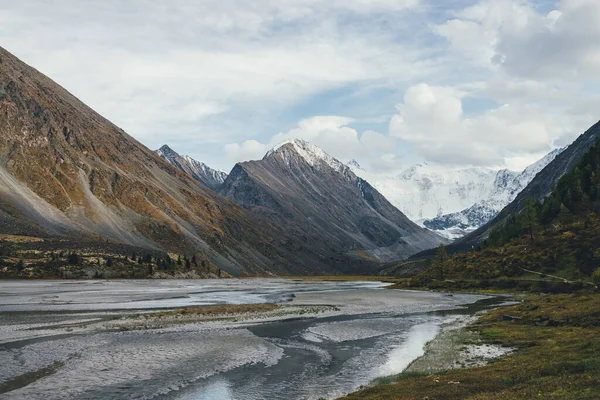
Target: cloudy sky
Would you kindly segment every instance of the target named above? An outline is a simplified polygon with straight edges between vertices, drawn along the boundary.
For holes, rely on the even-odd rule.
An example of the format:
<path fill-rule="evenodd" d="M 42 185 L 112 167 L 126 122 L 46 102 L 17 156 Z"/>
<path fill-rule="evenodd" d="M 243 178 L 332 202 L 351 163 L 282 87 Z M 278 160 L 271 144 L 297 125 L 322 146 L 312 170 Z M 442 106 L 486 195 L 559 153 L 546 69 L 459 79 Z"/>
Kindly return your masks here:
<path fill-rule="evenodd" d="M 355 158 L 369 171 L 388 174 L 414 162 L 425 161 L 456 167 L 471 165 L 520 169 L 557 146 L 567 145 L 600 117 L 600 1 L 596 0 L 226 0 L 178 0 L 166 1 L 122 0 L 84 1 L 0 0 L 0 45 L 60 83 L 92 107 L 154 150 L 166 142 L 177 151 L 228 171 L 235 161 L 260 158 L 268 148 L 289 137 L 309 139 L 343 161 Z"/>

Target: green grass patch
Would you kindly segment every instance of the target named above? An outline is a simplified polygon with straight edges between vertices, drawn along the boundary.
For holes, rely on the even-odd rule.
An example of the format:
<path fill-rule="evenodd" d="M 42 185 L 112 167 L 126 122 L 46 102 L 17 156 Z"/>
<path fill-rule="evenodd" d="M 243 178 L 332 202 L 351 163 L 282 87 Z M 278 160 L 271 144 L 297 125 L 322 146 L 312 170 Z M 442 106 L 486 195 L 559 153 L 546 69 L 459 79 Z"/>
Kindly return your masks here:
<path fill-rule="evenodd" d="M 404 373 L 377 378 L 373 380 L 372 385 L 383 385 L 395 383 L 414 378 L 421 378 L 427 376 L 427 373 L 415 372 L 402 372 Z"/>

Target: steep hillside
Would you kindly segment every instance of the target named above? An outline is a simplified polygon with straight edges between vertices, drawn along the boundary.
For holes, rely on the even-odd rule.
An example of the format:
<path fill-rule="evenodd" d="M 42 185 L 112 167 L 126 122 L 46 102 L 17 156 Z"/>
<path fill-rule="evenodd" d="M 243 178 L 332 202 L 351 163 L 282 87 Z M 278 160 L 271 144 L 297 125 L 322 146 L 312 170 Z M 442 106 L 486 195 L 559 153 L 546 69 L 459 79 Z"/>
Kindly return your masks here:
<path fill-rule="evenodd" d="M 71 238 L 100 238 L 130 245 L 187 253 L 204 252 L 211 263 L 231 273 L 306 273 L 334 270 L 331 266 L 285 230 L 267 221 L 259 220 L 243 209 L 224 199 L 168 163 L 91 109 L 53 81 L 0 48 L 0 233 L 38 236 L 65 235 Z"/>
<path fill-rule="evenodd" d="M 304 141 L 296 139 L 284 143 L 268 152 L 262 160 L 241 163 L 236 165 L 221 188 L 220 193 L 259 216 L 268 218 L 293 231 L 311 247 L 324 254 L 333 254 L 341 257 L 347 254 L 366 255 L 379 260 L 391 260 L 405 258 L 418 251 L 433 247 L 442 242 L 442 238 L 414 224 L 392 205 L 366 181 L 356 176 L 348 167 L 316 147 Z"/>
<path fill-rule="evenodd" d="M 159 149 L 155 151 L 159 156 L 182 171 L 188 174 L 212 190 L 217 190 L 223 183 L 227 177 L 227 173 L 213 169 L 205 164 L 194 159 L 186 155 L 180 155 L 165 144 Z"/>

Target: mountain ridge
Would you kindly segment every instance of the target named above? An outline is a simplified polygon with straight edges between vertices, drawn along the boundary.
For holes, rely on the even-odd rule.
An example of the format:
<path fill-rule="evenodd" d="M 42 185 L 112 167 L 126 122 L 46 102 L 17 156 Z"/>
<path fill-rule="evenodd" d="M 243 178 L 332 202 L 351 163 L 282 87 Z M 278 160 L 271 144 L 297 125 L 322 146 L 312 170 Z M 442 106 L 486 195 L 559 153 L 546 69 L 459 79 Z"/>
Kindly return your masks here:
<path fill-rule="evenodd" d="M 204 163 L 196 160 L 189 156 L 180 154 L 176 152 L 167 145 L 163 145 L 160 149 L 155 150 L 155 153 L 182 171 L 190 175 L 195 179 L 203 184 L 210 189 L 216 191 L 223 183 L 228 175 L 226 172 L 213 169 Z"/>
<path fill-rule="evenodd" d="M 442 238 L 416 225 L 394 207 L 366 181 L 356 176 L 351 169 L 316 146 L 299 139 L 293 139 L 276 146 L 265 154 L 262 160 L 249 161 L 236 164 L 226 180 L 219 193 L 259 215 L 268 215 L 282 225 L 297 230 L 299 235 L 321 250 L 330 247 L 338 254 L 358 254 L 363 253 L 380 260 L 404 258 L 424 247 L 434 246 L 444 242 Z"/>

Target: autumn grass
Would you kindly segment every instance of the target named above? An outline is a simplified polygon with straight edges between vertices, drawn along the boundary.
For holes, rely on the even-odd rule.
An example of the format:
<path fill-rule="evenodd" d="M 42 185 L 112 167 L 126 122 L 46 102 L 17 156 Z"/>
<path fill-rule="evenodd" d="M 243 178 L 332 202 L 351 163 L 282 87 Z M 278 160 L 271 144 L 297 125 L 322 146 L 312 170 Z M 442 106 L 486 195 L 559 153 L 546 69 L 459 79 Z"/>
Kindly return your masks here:
<path fill-rule="evenodd" d="M 181 309 L 148 314 L 143 314 L 144 316 L 156 318 L 186 316 L 219 316 L 249 313 L 257 313 L 271 311 L 280 307 L 274 304 L 242 304 L 238 305 L 232 304 L 226 304 L 222 305 L 209 305 L 205 306 L 189 307 Z"/>
<path fill-rule="evenodd" d="M 371 387 L 347 396 L 346 399 L 376 400 L 391 399 L 471 399 L 475 400 L 549 398 L 554 399 L 597 399 L 600 395 L 600 294 L 579 295 L 575 294 L 561 295 L 533 296 L 527 298 L 519 305 L 496 309 L 481 317 L 471 329 L 478 331 L 484 342 L 517 348 L 516 352 L 487 366 L 454 370 L 427 376 L 408 374 L 399 377 L 401 382 Z"/>
<path fill-rule="evenodd" d="M 4 234 L 0 234 L 0 241 L 4 241 L 14 243 L 24 243 L 43 242 L 44 240 L 43 238 L 28 236 L 20 235 Z"/>

